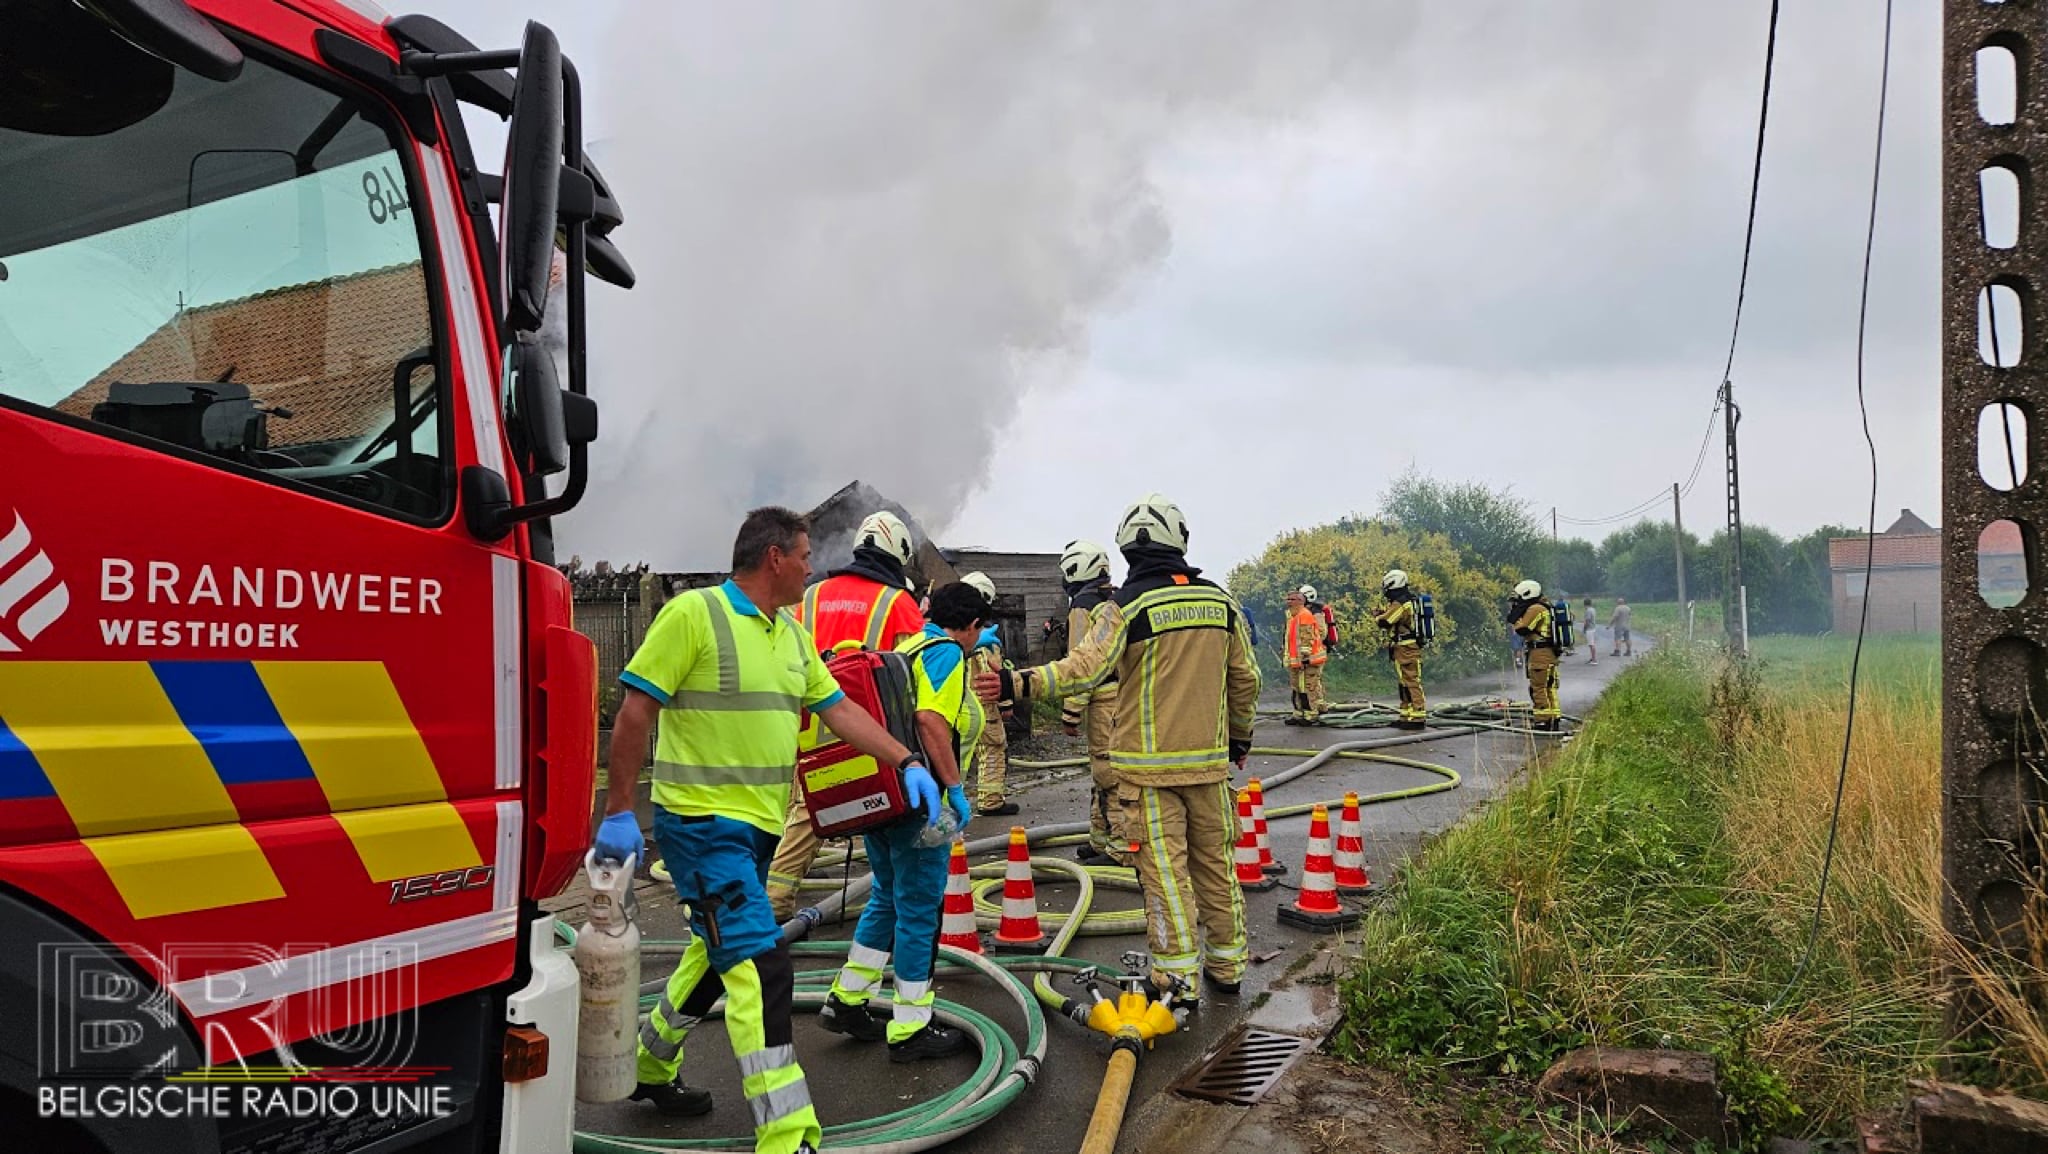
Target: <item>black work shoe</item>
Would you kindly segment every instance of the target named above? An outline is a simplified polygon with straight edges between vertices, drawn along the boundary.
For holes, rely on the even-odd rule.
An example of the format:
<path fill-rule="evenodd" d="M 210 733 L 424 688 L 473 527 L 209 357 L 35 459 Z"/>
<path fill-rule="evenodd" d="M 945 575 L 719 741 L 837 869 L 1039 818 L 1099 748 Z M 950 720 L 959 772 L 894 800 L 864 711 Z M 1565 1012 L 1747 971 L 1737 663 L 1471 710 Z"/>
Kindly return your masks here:
<path fill-rule="evenodd" d="M 889 1055 L 891 1063 L 901 1063 L 948 1058 L 964 1052 L 969 1046 L 968 1038 L 961 1032 L 933 1022 L 926 1025 L 904 1040 L 889 1042 Z"/>
<path fill-rule="evenodd" d="M 1238 981 L 1226 981 L 1204 972 L 1203 977 L 1204 984 L 1208 989 L 1226 996 L 1235 996 L 1240 993 L 1242 983 Z"/>
<path fill-rule="evenodd" d="M 1092 845 L 1084 845 L 1077 850 L 1076 855 L 1077 860 L 1084 863 L 1095 864 L 1103 863 L 1114 864 L 1114 859 L 1107 853 Z"/>
<path fill-rule="evenodd" d="M 1020 806 L 1013 802 L 1005 802 L 995 806 L 976 809 L 978 816 L 986 817 L 1005 816 L 1015 815 L 1021 812 Z"/>
<path fill-rule="evenodd" d="M 661 1114 L 679 1117 L 695 1117 L 711 1113 L 714 1103 L 712 1093 L 705 1089 L 688 1087 L 679 1080 L 665 1083 L 639 1083 L 628 1099 L 653 1102 Z"/>
<path fill-rule="evenodd" d="M 836 993 L 829 993 L 826 1002 L 819 1012 L 819 1024 L 829 1032 L 869 1042 L 886 1039 L 888 1018 L 876 1014 L 870 1005 L 844 1002 Z"/>

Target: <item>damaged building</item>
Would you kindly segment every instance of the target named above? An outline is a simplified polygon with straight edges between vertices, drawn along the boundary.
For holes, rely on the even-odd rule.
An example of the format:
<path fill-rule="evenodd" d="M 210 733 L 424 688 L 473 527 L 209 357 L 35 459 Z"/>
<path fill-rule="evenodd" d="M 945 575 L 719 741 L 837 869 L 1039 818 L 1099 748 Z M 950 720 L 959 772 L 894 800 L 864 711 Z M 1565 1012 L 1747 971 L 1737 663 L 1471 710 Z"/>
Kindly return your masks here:
<path fill-rule="evenodd" d="M 1014 662 L 1047 660 L 1044 626 L 1048 620 L 1064 619 L 1066 602 L 1058 569 L 1058 554 L 942 548 L 907 508 L 857 479 L 828 497 L 807 514 L 812 526 L 812 566 L 819 577 L 851 562 L 854 534 L 862 520 L 876 511 L 892 511 L 910 530 L 916 551 L 907 571 L 920 595 L 978 569 L 997 585 L 996 617 L 1007 656 Z M 644 565 L 617 567 L 602 561 L 588 567 L 577 557 L 560 567 L 573 583 L 576 628 L 592 638 L 598 649 L 600 687 L 612 687 L 662 603 L 683 591 L 722 583 L 728 572 L 657 572 Z"/>

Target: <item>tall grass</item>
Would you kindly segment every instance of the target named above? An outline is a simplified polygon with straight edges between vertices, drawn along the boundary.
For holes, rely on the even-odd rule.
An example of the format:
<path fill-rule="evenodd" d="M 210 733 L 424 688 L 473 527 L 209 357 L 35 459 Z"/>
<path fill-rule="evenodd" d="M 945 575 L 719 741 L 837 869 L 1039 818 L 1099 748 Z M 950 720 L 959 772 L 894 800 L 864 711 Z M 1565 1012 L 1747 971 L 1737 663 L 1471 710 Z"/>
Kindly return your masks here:
<path fill-rule="evenodd" d="M 1863 683 L 1829 895 L 1809 964 L 1802 970 L 1840 761 L 1849 640 L 1760 638 L 1751 663 L 1668 649 L 1618 678 L 1580 738 L 1489 809 L 1447 834 L 1399 875 L 1398 902 L 1367 920 L 1364 959 L 1344 987 L 1348 1014 L 1337 1041 L 1355 1057 L 1525 1076 L 1578 1044 L 1681 1046 L 1719 1055 L 1732 1106 L 1757 1137 L 1785 1129 L 1840 1130 L 1855 1114 L 1898 1097 L 1908 1077 L 1930 1073 L 1952 1053 L 1944 1031 L 1947 975 L 1971 961 L 1940 925 L 1939 679 L 1936 644 L 1928 638 L 1873 639 L 1864 654 Z M 2024 996 L 2040 973 L 1985 975 L 1990 1040 L 1970 1059 L 1980 1079 L 2028 1090 L 2048 1085 L 2048 1035 Z"/>

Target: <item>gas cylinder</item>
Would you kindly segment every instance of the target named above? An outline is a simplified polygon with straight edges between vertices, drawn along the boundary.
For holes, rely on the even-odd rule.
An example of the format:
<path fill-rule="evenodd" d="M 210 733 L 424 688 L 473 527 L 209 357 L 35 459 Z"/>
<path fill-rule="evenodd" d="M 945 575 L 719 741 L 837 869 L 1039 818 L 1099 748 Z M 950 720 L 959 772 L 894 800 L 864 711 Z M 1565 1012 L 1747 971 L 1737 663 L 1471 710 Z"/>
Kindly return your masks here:
<path fill-rule="evenodd" d="M 625 1100 L 635 1088 L 641 934 L 636 922 L 637 904 L 632 888 L 634 862 L 598 861 L 594 850 L 586 855 L 585 866 L 591 893 L 587 924 L 578 932 L 572 954 L 581 979 L 577 1061 L 576 1095 L 579 1101 L 595 1103 Z"/>
<path fill-rule="evenodd" d="M 1575 647 L 1576 639 L 1568 601 L 1560 597 L 1551 605 L 1554 647 L 1559 653 Z"/>
<path fill-rule="evenodd" d="M 1424 644 L 1433 643 L 1436 638 L 1436 613 L 1432 595 L 1426 592 L 1419 595 L 1419 603 L 1417 611 L 1416 626 L 1418 641 Z"/>

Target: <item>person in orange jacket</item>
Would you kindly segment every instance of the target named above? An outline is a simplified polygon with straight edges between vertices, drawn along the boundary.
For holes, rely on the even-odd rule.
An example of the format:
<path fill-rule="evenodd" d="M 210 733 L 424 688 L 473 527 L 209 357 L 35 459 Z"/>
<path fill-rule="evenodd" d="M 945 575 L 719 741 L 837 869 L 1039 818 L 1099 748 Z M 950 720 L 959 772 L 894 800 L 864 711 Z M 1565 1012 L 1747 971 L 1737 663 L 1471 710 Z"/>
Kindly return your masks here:
<path fill-rule="evenodd" d="M 1308 610 L 1306 597 L 1301 590 L 1287 593 L 1286 664 L 1291 676 L 1294 713 L 1286 722 L 1290 725 L 1319 725 L 1322 711 L 1328 706 L 1323 684 L 1323 669 L 1327 659 L 1325 640 L 1326 626 L 1322 619 Z"/>

